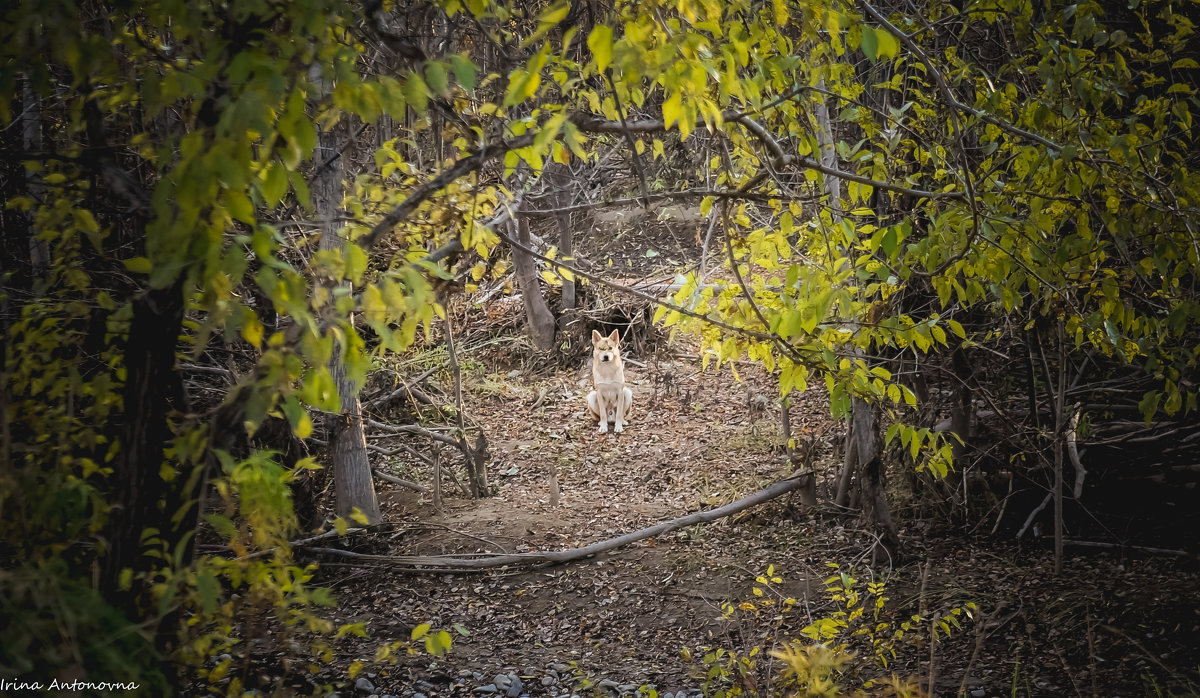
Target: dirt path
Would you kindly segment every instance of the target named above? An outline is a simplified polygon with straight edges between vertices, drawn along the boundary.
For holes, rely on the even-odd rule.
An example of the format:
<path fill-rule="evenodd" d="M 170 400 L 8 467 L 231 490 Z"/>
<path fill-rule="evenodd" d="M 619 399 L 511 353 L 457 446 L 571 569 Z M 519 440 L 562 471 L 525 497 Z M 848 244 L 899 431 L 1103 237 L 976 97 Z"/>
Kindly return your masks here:
<path fill-rule="evenodd" d="M 343 642 L 341 657 L 367 659 L 380 642 L 406 638 L 417 623 L 457 629 L 453 653 L 441 661 L 422 655 L 369 675 L 377 695 L 614 695 L 648 686 L 663 694 L 697 695 L 704 682 L 696 673 L 707 647 L 746 653 L 777 638 L 799 638 L 802 626 L 834 609 L 822 589 L 830 561 L 848 569 L 869 549 L 870 537 L 851 519 L 800 509 L 798 500 L 787 497 L 708 526 L 684 530 L 577 563 L 535 570 L 503 570 L 471 575 L 413 575 L 381 569 L 330 568 L 323 579 L 339 594 L 341 622 L 365 621 L 372 638 Z M 385 511 L 403 526 L 377 554 L 515 552 L 573 548 L 735 500 L 787 475 L 792 468 L 781 451 L 775 390 L 761 373 L 743 370 L 740 384 L 726 370 L 702 372 L 694 362 L 675 360 L 634 370 L 636 414 L 624 435 L 600 435 L 585 417 L 579 373 L 477 375 L 467 383 L 466 408 L 492 439 L 489 475 L 498 495 L 480 502 L 450 497 L 442 512 L 409 492 L 384 486 Z M 965 674 L 971 696 L 1008 695 L 1015 680 L 1018 695 L 1141 695 L 1142 674 L 1195 676 L 1200 638 L 1200 605 L 1195 596 L 1195 564 L 1186 560 L 1116 560 L 1104 555 L 1071 559 L 1063 582 L 1047 581 L 1045 546 L 1021 550 L 1009 543 L 972 540 L 917 527 L 904 531 L 910 564 L 891 572 L 888 613 L 899 622 L 923 605 L 942 611 L 972 599 L 986 615 L 931 652 L 925 644 L 904 645 L 888 672 L 927 677 L 930 657 L 939 666 L 935 695 L 955 695 Z M 811 446 L 811 465 L 826 479 L 835 471 L 837 433 L 820 390 L 797 397 L 791 413 L 794 433 Z M 770 585 L 766 598 L 797 600 L 792 612 L 729 610 L 755 598 L 751 590 L 770 565 L 783 581 Z M 1119 590 L 1153 584 L 1155 591 L 1131 603 Z M 550 466 L 557 468 L 561 500 L 551 503 Z M 1143 619 L 1170 619 L 1175 626 L 1147 627 Z M 934 571 L 922 586 L 924 562 Z"/>

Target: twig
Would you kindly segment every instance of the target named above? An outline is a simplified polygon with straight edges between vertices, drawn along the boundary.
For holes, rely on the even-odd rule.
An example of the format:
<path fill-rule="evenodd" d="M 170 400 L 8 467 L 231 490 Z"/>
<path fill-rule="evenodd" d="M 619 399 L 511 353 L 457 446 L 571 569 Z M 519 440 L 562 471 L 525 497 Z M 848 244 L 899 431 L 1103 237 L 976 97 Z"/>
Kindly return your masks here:
<path fill-rule="evenodd" d="M 1196 559 L 1200 557 L 1194 553 L 1183 550 L 1131 545 L 1120 543 L 1112 543 L 1096 541 L 1089 541 L 1065 538 L 1064 544 L 1082 547 L 1092 547 L 1096 548 L 1130 550 L 1141 552 L 1191 558 Z"/>
<path fill-rule="evenodd" d="M 406 444 L 401 443 L 395 448 L 388 449 L 374 444 L 368 444 L 367 447 L 371 451 L 379 453 L 385 456 L 393 456 L 401 453 L 405 453 L 418 459 L 427 465 L 432 465 L 432 460 Z M 379 435 L 385 438 L 389 438 L 385 435 Z"/>
<path fill-rule="evenodd" d="M 1052 491 L 1047 493 L 1046 497 L 1043 500 L 1029 515 L 1021 528 L 1017 534 L 1017 538 L 1021 538 L 1032 523 L 1037 515 L 1052 501 L 1054 493 Z"/>
<path fill-rule="evenodd" d="M 430 488 L 415 482 L 401 478 L 395 476 L 384 472 L 378 468 L 373 468 L 372 470 L 375 476 L 387 482 L 411 489 L 423 493 L 430 493 Z"/>
<path fill-rule="evenodd" d="M 644 210 L 649 213 L 648 187 L 644 171 L 632 134 L 628 129 L 624 110 L 611 71 L 606 71 L 606 76 L 609 82 L 620 123 L 631 152 L 631 159 L 635 172 L 638 177 L 641 189 Z"/>
<path fill-rule="evenodd" d="M 1081 413 L 1080 405 L 1076 403 L 1067 426 L 1066 439 L 1067 452 L 1076 472 L 1076 477 L 1073 490 L 1073 498 L 1077 501 L 1081 499 L 1085 477 L 1087 473 L 1081 461 L 1077 445 L 1077 428 Z"/>
<path fill-rule="evenodd" d="M 530 248 L 518 242 L 505 233 L 495 230 L 496 234 L 512 246 L 558 269 L 564 269 L 573 274 L 679 313 L 733 333 L 775 343 L 781 343 L 786 346 L 790 354 L 803 360 L 801 350 L 786 343 L 775 333 L 767 333 L 734 326 L 634 289 L 611 281 L 599 276 L 536 253 Z"/>
<path fill-rule="evenodd" d="M 780 193 L 763 194 L 748 192 L 740 188 L 736 190 L 692 189 L 673 192 L 663 192 L 647 194 L 645 198 L 650 201 L 704 198 L 762 201 L 775 200 L 790 200 Z M 522 211 L 522 214 L 532 218 L 551 217 L 556 215 L 605 208 L 628 207 L 642 203 L 641 196 L 598 201 L 555 208 Z M 794 200 L 810 201 L 815 197 L 806 195 L 790 198 Z"/>

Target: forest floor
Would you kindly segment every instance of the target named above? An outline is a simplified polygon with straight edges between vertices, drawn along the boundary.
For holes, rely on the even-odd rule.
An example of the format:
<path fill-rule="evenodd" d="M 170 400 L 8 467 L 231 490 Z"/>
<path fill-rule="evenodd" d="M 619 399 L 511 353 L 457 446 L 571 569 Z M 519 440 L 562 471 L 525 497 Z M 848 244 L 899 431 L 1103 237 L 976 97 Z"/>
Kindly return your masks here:
<path fill-rule="evenodd" d="M 1015 540 L 987 536 L 996 514 L 953 529 L 938 529 L 897 503 L 905 558 L 872 570 L 867 562 L 874 538 L 853 515 L 801 505 L 794 493 L 708 525 L 680 530 L 584 560 L 536 569 L 501 569 L 471 574 L 416 574 L 339 561 L 323 569 L 319 581 L 333 587 L 339 601 L 337 622 L 365 622 L 369 636 L 339 641 L 339 664 L 370 659 L 381 643 L 407 639 L 418 624 L 453 630 L 454 647 L 449 656 L 409 655 L 393 666 L 370 665 L 359 695 L 607 695 L 656 689 L 658 696 L 755 687 L 765 696 L 779 680 L 777 662 L 764 655 L 781 642 L 802 637 L 801 628 L 838 610 L 822 584 L 837 571 L 888 583 L 880 620 L 897 625 L 922 610 L 931 617 L 974 602 L 975 617 L 930 645 L 930 623 L 921 624 L 898 643 L 886 669 L 874 663 L 862 637 L 851 645 L 859 655 L 844 683 L 855 688 L 871 677 L 907 676 L 939 696 L 1090 696 L 1195 695 L 1200 661 L 1200 567 L 1194 557 L 1143 555 L 1069 548 L 1062 576 L 1053 576 L 1050 544 L 1045 538 Z M 427 496 L 384 483 L 379 490 L 394 533 L 374 537 L 369 552 L 380 554 L 467 554 L 570 549 L 734 501 L 789 475 L 794 467 L 782 449 L 777 393 L 760 368 L 739 365 L 740 382 L 727 367 L 707 370 L 659 345 L 657 354 L 632 355 L 643 367 L 626 366 L 635 390 L 635 412 L 624 434 L 598 434 L 584 407 L 588 370 L 514 369 L 465 354 L 464 411 L 489 436 L 492 459 L 487 470 L 496 495 L 478 501 L 450 495 L 438 511 Z M 794 397 L 790 422 L 824 503 L 840 460 L 841 430 L 830 418 L 822 387 Z M 756 578 L 771 569 L 778 580 L 755 596 Z M 743 679 L 733 667 L 737 656 L 754 664 Z M 910 500 L 893 474 L 893 503 Z M 550 469 L 556 469 L 561 498 L 553 504 Z M 416 471 L 394 464 L 396 475 L 418 479 Z M 707 665 L 704 658 L 720 648 L 727 652 Z M 797 603 L 782 613 L 785 597 Z"/>
<path fill-rule="evenodd" d="M 904 559 L 869 565 L 875 536 L 861 526 L 856 511 L 838 511 L 828 503 L 845 429 L 831 419 L 823 384 L 792 397 L 790 425 L 801 455 L 793 460 L 784 451 L 777 386 L 759 367 L 745 364 L 702 370 L 693 347 L 646 328 L 646 308 L 622 308 L 620 297 L 583 297 L 589 309 L 567 333 L 557 366 L 537 358 L 521 328 L 520 301 L 503 295 L 485 304 L 456 310 L 465 417 L 491 442 L 488 473 L 494 496 L 472 501 L 449 486 L 441 509 L 428 496 L 380 481 L 379 493 L 390 528 L 381 533 L 347 537 L 341 546 L 377 555 L 460 555 L 568 550 L 739 500 L 800 470 L 815 471 L 818 506 L 804 506 L 796 492 L 706 525 L 685 528 L 589 558 L 541 568 L 501 568 L 471 574 L 417 573 L 327 554 L 316 581 L 332 587 L 338 600 L 334 621 L 364 624 L 368 636 L 339 639 L 335 662 L 319 678 L 338 683 L 354 659 L 368 665 L 341 693 L 362 696 L 605 696 L 786 695 L 771 650 L 803 636 L 802 629 L 839 611 L 824 583 L 841 572 L 852 575 L 865 598 L 868 580 L 887 583 L 878 620 L 898 626 L 916 613 L 934 619 L 972 602 L 975 616 L 930 643 L 930 620 L 919 623 L 899 641 L 883 643 L 889 664 L 877 664 L 867 635 L 850 641 L 855 657 L 841 683 L 851 688 L 896 675 L 937 696 L 1200 696 L 1200 543 L 1193 528 L 1184 556 L 1069 546 L 1062 575 L 1054 576 L 1050 540 L 1034 535 L 1015 540 L 1012 533 L 1039 501 L 979 494 L 954 525 L 934 523 L 904 465 L 890 465 L 889 499 L 900 528 Z M 687 261 L 705 257 L 705 226 L 697 210 L 681 209 L 653 217 L 635 212 L 597 216 L 576 251 L 625 283 L 668 280 Z M 635 390 L 634 415 L 624 434 L 598 434 L 586 411 L 588 333 L 626 323 L 627 378 Z M 411 653 L 392 666 L 371 661 L 381 644 L 409 640 L 413 628 L 426 623 L 451 633 L 454 649 L 445 657 Z M 426 375 L 431 402 L 453 405 L 444 351 L 436 340 L 421 355 L 405 357 L 397 376 Z M 373 417 L 393 423 L 451 424 L 455 419 L 445 408 L 398 400 L 369 410 Z M 405 458 L 375 456 L 377 469 L 429 485 L 430 469 Z M 399 440 L 426 454 L 431 445 L 419 437 L 371 434 L 372 444 L 387 448 Z M 460 459 L 446 449 L 442 460 L 463 478 Z M 852 628 L 875 628 L 872 607 Z M 363 395 L 393 393 L 390 385 L 370 385 Z"/>

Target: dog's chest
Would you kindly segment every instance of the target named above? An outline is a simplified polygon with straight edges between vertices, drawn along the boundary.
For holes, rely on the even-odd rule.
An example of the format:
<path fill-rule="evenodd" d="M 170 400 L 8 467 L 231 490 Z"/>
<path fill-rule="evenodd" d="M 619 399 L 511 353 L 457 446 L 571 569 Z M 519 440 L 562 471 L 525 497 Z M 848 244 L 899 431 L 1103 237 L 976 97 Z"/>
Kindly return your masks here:
<path fill-rule="evenodd" d="M 593 366 L 593 380 L 594 388 L 607 397 L 618 395 L 624 386 L 624 377 L 622 367 L 618 362 L 611 362 L 607 365 Z"/>

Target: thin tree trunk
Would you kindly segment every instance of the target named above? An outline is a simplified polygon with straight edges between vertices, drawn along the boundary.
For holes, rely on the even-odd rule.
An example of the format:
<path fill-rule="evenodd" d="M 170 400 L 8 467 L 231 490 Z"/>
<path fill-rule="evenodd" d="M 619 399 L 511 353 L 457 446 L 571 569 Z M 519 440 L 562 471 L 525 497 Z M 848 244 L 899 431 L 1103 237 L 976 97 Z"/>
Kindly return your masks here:
<path fill-rule="evenodd" d="M 899 536 L 886 499 L 884 469 L 878 444 L 879 436 L 875 407 L 865 401 L 851 394 L 851 425 L 847 432 L 845 471 L 841 474 L 836 503 L 841 506 L 847 506 L 850 480 L 853 473 L 857 472 L 862 493 L 863 514 L 867 524 L 881 529 L 879 541 L 893 562 L 898 550 Z M 823 97 L 816 106 L 815 114 L 818 126 L 817 133 L 821 163 L 828 167 L 836 167 L 837 159 L 828 107 Z M 843 216 L 840 202 L 841 182 L 837 177 L 827 176 L 824 181 L 833 225 L 838 224 Z M 876 546 L 875 557 L 879 557 L 880 547 Z M 817 87 L 824 89 L 823 79 Z"/>
<path fill-rule="evenodd" d="M 510 245 L 530 332 L 538 349 L 544 352 L 552 351 L 555 343 L 556 327 L 555 320 L 543 296 L 534 259 L 520 249 Z M 510 230 L 519 243 L 527 248 L 530 246 L 530 237 L 528 219 L 517 211 L 515 220 L 510 223 Z"/>
<path fill-rule="evenodd" d="M 42 122 L 41 101 L 32 86 L 32 80 L 27 76 L 22 82 L 21 100 L 22 104 L 22 140 L 24 149 L 31 154 L 42 151 Z M 50 255 L 47 241 L 39 239 L 32 233 L 34 226 L 34 215 L 32 210 L 29 214 L 29 233 L 28 238 L 31 267 L 31 278 L 39 278 L 49 270 Z M 40 201 L 44 196 L 42 184 L 38 182 L 34 172 L 26 170 L 26 188 L 31 197 Z"/>
<path fill-rule="evenodd" d="M 456 438 L 459 448 L 464 455 L 470 494 L 476 498 L 487 497 L 488 489 L 486 470 L 486 446 L 482 451 L 471 448 L 467 435 L 462 393 L 461 366 L 457 359 L 451 316 L 447 313 L 445 325 L 448 360 L 448 366 L 454 379 L 455 413 L 457 431 Z M 481 434 L 479 444 L 486 444 Z"/>
<path fill-rule="evenodd" d="M 572 203 L 570 188 L 571 181 L 570 172 L 565 165 L 555 163 L 549 174 L 548 183 L 555 188 L 557 194 L 554 198 L 556 208 L 563 209 Z M 568 259 L 572 258 L 574 254 L 574 237 L 571 225 L 571 213 L 564 211 L 560 211 L 555 216 L 560 235 L 559 244 L 559 251 L 561 256 Z M 564 313 L 562 320 L 569 320 L 570 312 L 574 310 L 576 305 L 576 289 L 574 281 L 564 278 L 562 284 L 562 302 L 561 306 Z"/>
<path fill-rule="evenodd" d="M 1060 320 L 1056 330 L 1059 358 L 1057 389 L 1054 399 L 1055 415 L 1054 460 L 1054 575 L 1060 575 L 1062 571 L 1063 557 L 1063 461 L 1066 432 L 1066 377 L 1067 369 L 1065 332 L 1063 324 Z"/>
<path fill-rule="evenodd" d="M 946 482 L 953 495 L 952 501 L 959 501 L 966 505 L 966 491 L 961 492 L 962 499 L 958 500 L 959 490 L 963 484 L 964 456 L 969 443 L 972 412 L 972 389 L 970 383 L 972 374 L 964 347 L 960 344 L 952 353 L 951 361 L 956 384 L 954 391 L 955 398 L 950 413 L 950 433 L 958 438 L 951 437 L 952 457 L 954 470 L 946 475 Z"/>
<path fill-rule="evenodd" d="M 382 516 L 373 482 L 373 476 L 368 457 L 357 386 L 350 381 L 342 354 L 345 349 L 336 345 L 328 366 L 339 396 L 340 413 L 327 416 L 328 445 L 335 488 L 337 515 L 349 518 L 357 508 L 371 525 L 380 522 Z M 322 157 L 310 188 L 314 206 L 322 227 L 320 250 L 342 250 L 344 245 L 334 221 L 342 198 L 342 171 L 338 137 L 334 130 L 320 133 L 318 144 Z"/>

